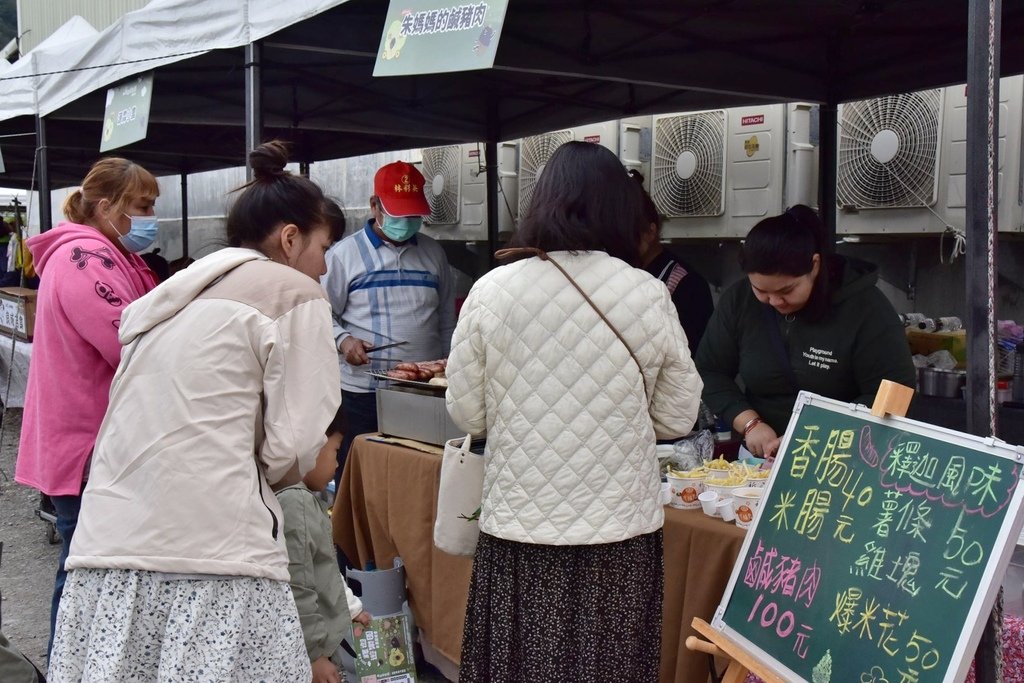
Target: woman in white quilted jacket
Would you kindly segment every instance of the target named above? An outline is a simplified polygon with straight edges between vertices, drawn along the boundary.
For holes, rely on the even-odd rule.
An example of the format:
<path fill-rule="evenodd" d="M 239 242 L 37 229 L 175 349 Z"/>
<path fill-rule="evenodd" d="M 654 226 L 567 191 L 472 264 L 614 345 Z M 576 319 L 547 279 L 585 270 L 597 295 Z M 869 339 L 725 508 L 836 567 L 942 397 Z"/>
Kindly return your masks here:
<path fill-rule="evenodd" d="M 462 648 L 460 681 L 654 681 L 658 678 L 663 589 L 662 508 L 659 504 L 660 481 L 655 440 L 688 434 L 696 418 L 702 386 L 666 285 L 638 268 L 640 236 L 646 226 L 640 190 L 613 154 L 598 144 L 570 142 L 555 151 L 536 187 L 529 209 L 518 227 L 512 255 L 526 257 L 488 273 L 474 285 L 462 309 L 448 363 L 447 407 L 454 421 L 469 433 L 487 432 L 486 469 L 480 523 L 482 532 L 475 556 Z"/>

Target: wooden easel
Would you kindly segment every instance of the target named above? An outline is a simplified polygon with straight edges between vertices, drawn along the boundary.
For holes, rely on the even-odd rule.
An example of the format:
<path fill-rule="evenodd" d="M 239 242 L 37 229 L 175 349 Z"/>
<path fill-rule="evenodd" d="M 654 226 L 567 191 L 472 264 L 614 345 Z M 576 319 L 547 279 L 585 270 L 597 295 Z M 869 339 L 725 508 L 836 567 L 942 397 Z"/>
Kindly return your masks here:
<path fill-rule="evenodd" d="M 723 676 L 722 683 L 743 683 L 748 673 L 753 673 L 767 683 L 787 683 L 784 679 L 766 668 L 756 657 L 735 641 L 715 629 L 701 618 L 695 617 L 692 622 L 692 627 L 707 640 L 694 636 L 689 636 L 684 643 L 689 650 L 702 652 L 731 660 Z M 888 414 L 904 417 L 914 394 L 914 389 L 888 380 L 882 380 L 871 409 L 871 414 L 877 417 L 882 417 Z"/>
<path fill-rule="evenodd" d="M 695 636 L 689 636 L 684 643 L 689 650 L 702 652 L 715 656 L 731 659 L 721 683 L 743 683 L 748 673 L 752 672 L 767 683 L 787 683 L 784 679 L 765 668 L 756 658 L 740 645 L 724 634 L 719 632 L 701 618 L 695 617 L 692 622 L 692 627 L 708 640 L 703 640 Z"/>
<path fill-rule="evenodd" d="M 888 414 L 905 417 L 914 393 L 914 389 L 888 380 L 882 380 L 871 409 L 871 414 L 876 417 L 882 417 Z"/>

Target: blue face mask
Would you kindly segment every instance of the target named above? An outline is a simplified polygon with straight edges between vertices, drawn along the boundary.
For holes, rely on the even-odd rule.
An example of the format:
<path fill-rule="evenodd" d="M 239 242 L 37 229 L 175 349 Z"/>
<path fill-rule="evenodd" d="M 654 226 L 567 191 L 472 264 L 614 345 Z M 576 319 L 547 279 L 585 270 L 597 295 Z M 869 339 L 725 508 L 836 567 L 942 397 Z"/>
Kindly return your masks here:
<path fill-rule="evenodd" d="M 384 222 L 381 228 L 385 235 L 391 240 L 395 242 L 403 242 L 408 240 L 414 236 L 421 228 L 423 221 L 423 216 L 393 217 L 384 213 Z"/>
<path fill-rule="evenodd" d="M 124 214 L 131 222 L 129 232 L 123 235 L 119 234 L 119 239 L 121 243 L 128 251 L 138 253 L 149 247 L 156 239 L 158 232 L 158 220 L 156 216 L 131 216 Z M 117 231 L 111 221 L 111 226 Z"/>

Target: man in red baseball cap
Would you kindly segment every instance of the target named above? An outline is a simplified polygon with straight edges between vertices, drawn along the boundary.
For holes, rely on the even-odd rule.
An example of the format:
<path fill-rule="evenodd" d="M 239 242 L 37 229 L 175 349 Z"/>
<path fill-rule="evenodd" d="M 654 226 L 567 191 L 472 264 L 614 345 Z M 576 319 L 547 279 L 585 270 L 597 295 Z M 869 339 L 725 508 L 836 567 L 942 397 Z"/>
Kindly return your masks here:
<path fill-rule="evenodd" d="M 389 215 L 397 217 L 424 216 L 431 214 L 430 207 L 424 195 L 424 178 L 416 167 L 404 161 L 396 161 L 380 168 L 376 173 L 374 179 L 374 191 Z"/>
<path fill-rule="evenodd" d="M 402 361 L 434 360 L 447 356 L 456 320 L 454 301 L 454 279 L 443 250 L 435 240 L 419 233 L 424 217 L 432 213 L 424 194 L 424 178 L 418 169 L 406 161 L 397 161 L 381 167 L 374 176 L 374 194 L 369 201 L 372 215 L 362 230 L 342 240 L 327 253 L 327 274 L 321 279 L 333 308 L 335 337 L 340 357 L 344 438 L 338 454 L 338 468 L 335 479 L 339 479 L 352 439 L 358 434 L 377 431 L 375 390 L 380 382 L 366 371 L 385 371 Z M 368 350 L 402 341 L 400 345 L 373 351 Z"/>
<path fill-rule="evenodd" d="M 424 179 L 419 170 L 407 162 L 397 161 L 379 168 L 374 177 L 374 196 L 370 198 L 371 211 L 384 237 L 394 243 L 403 243 L 412 238 L 421 228 L 424 216 L 428 216 L 432 212 L 423 192 Z"/>

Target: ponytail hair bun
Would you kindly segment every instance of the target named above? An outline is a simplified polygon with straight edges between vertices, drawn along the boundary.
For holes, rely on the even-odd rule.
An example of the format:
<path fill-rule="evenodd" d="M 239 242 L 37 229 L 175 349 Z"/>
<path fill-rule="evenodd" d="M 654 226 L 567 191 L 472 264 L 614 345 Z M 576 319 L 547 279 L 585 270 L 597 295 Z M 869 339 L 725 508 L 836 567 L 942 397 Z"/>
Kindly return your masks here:
<path fill-rule="evenodd" d="M 285 168 L 289 160 L 289 144 L 280 140 L 273 140 L 262 144 L 248 154 L 249 163 L 253 171 L 253 177 L 258 182 L 270 182 L 290 174 Z"/>
<path fill-rule="evenodd" d="M 89 218 L 82 209 L 82 205 L 83 197 L 80 189 L 76 189 L 64 199 L 62 206 L 62 211 L 66 219 L 74 223 L 81 224 L 85 223 Z"/>
<path fill-rule="evenodd" d="M 295 224 L 304 236 L 329 223 L 325 213 L 325 198 L 320 188 L 306 177 L 288 172 L 285 167 L 289 161 L 289 145 L 285 141 L 273 140 L 261 144 L 248 155 L 253 174 L 253 180 L 234 191 L 240 193 L 227 215 L 226 228 L 229 246 L 235 247 L 244 246 L 257 248 L 282 225 Z"/>

